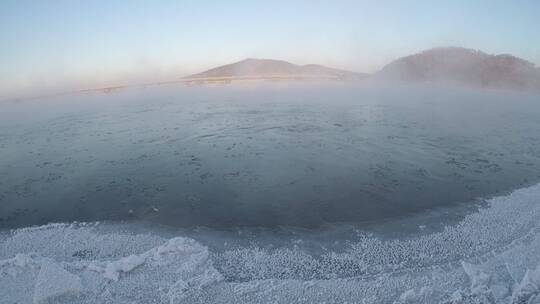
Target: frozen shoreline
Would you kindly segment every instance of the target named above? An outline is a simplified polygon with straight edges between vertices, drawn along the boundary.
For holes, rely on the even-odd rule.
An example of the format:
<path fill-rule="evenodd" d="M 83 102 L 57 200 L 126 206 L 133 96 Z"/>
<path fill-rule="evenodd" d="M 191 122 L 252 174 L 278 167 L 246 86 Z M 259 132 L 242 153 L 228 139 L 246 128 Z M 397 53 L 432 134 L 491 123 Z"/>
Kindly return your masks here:
<path fill-rule="evenodd" d="M 299 247 L 277 248 L 253 246 L 214 252 L 199 241 L 183 236 L 167 238 L 153 232 L 141 233 L 124 225 L 89 223 L 57 224 L 13 230 L 0 236 L 0 284 L 3 294 L 8 301 L 20 303 L 187 303 L 320 303 L 534 303 L 534 299 L 538 300 L 540 284 L 540 184 L 514 191 L 510 194 L 490 199 L 487 207 L 467 216 L 458 224 L 445 227 L 443 231 L 413 236 L 406 239 L 384 240 L 366 234 L 361 241 L 352 243 L 341 252 L 329 250 L 321 255 Z"/>

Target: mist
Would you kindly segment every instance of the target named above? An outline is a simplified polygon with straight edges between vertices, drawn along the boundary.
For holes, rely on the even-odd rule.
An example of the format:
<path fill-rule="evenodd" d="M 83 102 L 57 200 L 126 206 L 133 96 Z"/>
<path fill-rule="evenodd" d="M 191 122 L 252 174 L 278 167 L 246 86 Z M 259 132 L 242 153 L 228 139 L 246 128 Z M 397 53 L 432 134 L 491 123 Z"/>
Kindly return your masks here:
<path fill-rule="evenodd" d="M 294 1 L 56 1 L 0 1 L 0 302 L 27 304 L 161 303 L 178 304 L 217 303 L 326 304 L 330 303 L 395 304 L 421 303 L 464 304 L 540 303 L 540 34 L 540 2 L 536 1 Z"/>
<path fill-rule="evenodd" d="M 528 158 L 531 152 L 540 107 L 537 103 L 538 95 L 496 90 L 477 90 L 458 88 L 367 82 L 362 85 L 355 83 L 301 81 L 270 83 L 248 82 L 242 84 L 184 87 L 172 86 L 126 89 L 106 94 L 95 92 L 2 105 L 1 124 L 3 132 L 2 185 L 2 224 L 6 227 L 33 225 L 59 221 L 146 220 L 187 227 L 289 226 L 320 227 L 328 223 L 347 222 L 359 224 L 397 217 L 499 194 L 537 179 L 536 161 Z M 484 154 L 496 148 L 497 154 Z"/>
<path fill-rule="evenodd" d="M 39 273 L 58 272 L 55 283 L 74 292 L 76 301 L 84 302 L 84 297 L 118 299 L 138 284 L 127 283 L 114 295 L 96 295 L 79 277 L 90 275 L 95 282 L 126 282 L 133 278 L 156 282 L 142 287 L 145 296 L 196 303 L 221 299 L 228 302 L 239 296 L 234 286 L 261 282 L 251 295 L 259 301 L 267 301 L 268 281 L 289 282 L 280 297 L 287 297 L 303 289 L 304 282 L 312 282 L 317 290 L 331 288 L 325 296 L 302 290 L 304 296 L 316 302 L 325 299 L 354 300 L 353 289 L 368 297 L 374 290 L 368 281 L 354 279 L 360 277 L 378 277 L 389 271 L 403 271 L 405 275 L 381 284 L 383 303 L 405 295 L 417 299 L 445 299 L 444 281 L 466 287 L 473 263 L 455 267 L 452 263 L 497 250 L 535 225 L 540 162 L 540 106 L 537 92 L 471 87 L 441 83 L 414 83 L 373 78 L 350 81 L 322 80 L 252 80 L 184 85 L 180 83 L 91 91 L 0 103 L 0 186 L 0 226 L 15 232 L 0 235 L 0 259 L 5 259 L 4 270 L 40 264 Z M 205 279 L 204 287 L 175 294 L 159 292 L 159 286 L 173 285 L 176 275 L 169 270 L 190 267 L 182 275 Z M 484 262 L 483 267 L 497 269 L 504 254 L 526 259 L 538 248 L 535 241 L 519 247 L 512 247 Z M 71 273 L 46 260 L 46 256 L 67 257 L 69 267 L 80 267 Z M 440 273 L 434 270 L 428 283 L 421 278 L 424 267 L 451 269 Z M 35 286 L 34 297 L 48 299 L 52 297 L 39 283 Z M 16 286 L 27 286 L 29 282 L 20 276 L 10 282 Z M 15 288 L 7 297 L 25 299 Z M 115 254 L 130 257 L 112 261 L 106 256 Z M 21 260 L 17 265 L 8 258 L 16 253 Z M 55 249 L 60 237 L 64 239 L 61 252 Z M 477 296 L 463 287 L 462 293 Z"/>

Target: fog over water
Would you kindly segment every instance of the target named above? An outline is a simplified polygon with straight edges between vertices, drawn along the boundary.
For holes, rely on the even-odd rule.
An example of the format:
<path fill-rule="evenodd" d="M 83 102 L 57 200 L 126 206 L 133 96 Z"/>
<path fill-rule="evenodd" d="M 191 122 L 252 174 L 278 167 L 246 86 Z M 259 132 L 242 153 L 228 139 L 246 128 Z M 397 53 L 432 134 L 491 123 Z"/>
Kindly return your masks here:
<path fill-rule="evenodd" d="M 432 303 L 451 304 L 482 303 L 536 303 L 540 297 L 540 96 L 515 92 L 390 84 L 325 82 L 253 82 L 203 86 L 159 86 L 0 103 L 0 298 L 10 303 L 365 303 Z"/>
<path fill-rule="evenodd" d="M 225 228 L 244 227 L 319 227 L 332 223 L 352 223 L 359 226 L 454 206 L 473 206 L 482 199 L 505 193 L 540 180 L 540 106 L 538 95 L 513 92 L 421 87 L 416 86 L 328 83 L 319 84 L 298 82 L 184 87 L 170 86 L 128 89 L 107 94 L 100 93 L 72 95 L 0 104 L 0 227 L 9 228 L 58 222 L 116 220 L 143 220 L 172 226 Z"/>

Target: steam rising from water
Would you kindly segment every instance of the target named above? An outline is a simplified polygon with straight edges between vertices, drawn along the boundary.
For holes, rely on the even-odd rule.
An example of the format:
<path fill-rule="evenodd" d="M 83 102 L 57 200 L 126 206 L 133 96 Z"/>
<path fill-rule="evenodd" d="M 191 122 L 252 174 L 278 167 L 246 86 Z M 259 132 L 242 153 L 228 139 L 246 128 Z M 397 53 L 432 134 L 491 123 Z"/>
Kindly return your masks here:
<path fill-rule="evenodd" d="M 72 95 L 59 98 L 0 105 L 0 147 L 2 154 L 0 161 L 0 226 L 11 227 L 62 221 L 88 221 L 109 219 L 146 220 L 185 227 L 288 226 L 312 227 L 338 222 L 368 223 L 471 201 L 479 197 L 488 197 L 538 180 L 540 160 L 540 107 L 537 96 L 513 93 L 414 87 L 355 86 L 339 83 L 316 85 L 282 83 L 257 86 L 241 86 L 140 89 L 123 91 L 108 95 Z"/>

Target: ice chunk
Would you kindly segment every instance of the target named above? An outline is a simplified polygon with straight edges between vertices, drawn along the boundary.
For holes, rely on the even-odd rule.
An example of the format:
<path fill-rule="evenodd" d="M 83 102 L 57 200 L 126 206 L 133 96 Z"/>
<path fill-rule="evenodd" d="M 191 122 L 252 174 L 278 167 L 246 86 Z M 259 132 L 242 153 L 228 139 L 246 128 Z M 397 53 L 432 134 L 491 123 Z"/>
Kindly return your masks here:
<path fill-rule="evenodd" d="M 406 303 L 413 302 L 415 299 L 416 301 L 416 292 L 413 290 L 415 289 L 410 289 L 401 294 L 400 298 L 399 296 L 399 301 L 402 302 Z"/>
<path fill-rule="evenodd" d="M 129 255 L 131 256 L 120 258 L 119 260 L 106 262 L 97 261 L 92 263 L 88 265 L 88 269 L 97 272 L 102 273 L 104 278 L 113 281 L 118 281 L 121 273 L 125 273 L 129 272 L 145 263 L 146 257 L 145 255 Z"/>
<path fill-rule="evenodd" d="M 142 265 L 147 261 L 151 261 L 157 264 L 166 264 L 179 258 L 183 258 L 179 268 L 185 272 L 191 272 L 197 269 L 198 266 L 208 260 L 208 253 L 207 248 L 199 244 L 195 241 L 191 239 L 180 237 L 176 237 L 168 241 L 164 244 L 139 255 L 131 255 L 127 257 L 120 258 L 119 260 L 106 262 L 100 261 L 95 262 L 88 265 L 88 269 L 97 272 L 102 273 L 105 278 L 114 281 L 118 281 L 120 274 L 129 272 Z"/>
<path fill-rule="evenodd" d="M 104 277 L 110 280 L 118 281 L 121 272 L 126 273 L 131 271 L 145 262 L 145 258 L 140 256 L 134 255 L 130 255 L 130 256 L 122 258 L 116 261 L 108 263 L 105 268 L 103 273 Z"/>
<path fill-rule="evenodd" d="M 4 260 L 0 260 L 0 268 L 5 267 L 11 266 L 18 267 L 22 267 L 33 266 L 34 263 L 35 265 L 35 262 L 32 255 L 26 254 L 18 254 L 13 258 Z"/>
<path fill-rule="evenodd" d="M 41 265 L 34 290 L 34 298 L 33 300 L 35 304 L 50 303 L 55 303 L 62 298 L 67 299 L 78 296 L 82 290 L 82 285 L 79 277 L 68 272 L 59 264 L 49 261 L 44 261 Z"/>
<path fill-rule="evenodd" d="M 534 271 L 527 270 L 523 278 L 520 283 L 516 287 L 512 295 L 512 303 L 540 303 L 540 265 Z"/>
<path fill-rule="evenodd" d="M 462 266 L 465 272 L 468 276 L 471 282 L 471 290 L 473 294 L 480 294 L 489 292 L 488 287 L 490 276 L 480 269 L 478 266 L 462 261 Z"/>

